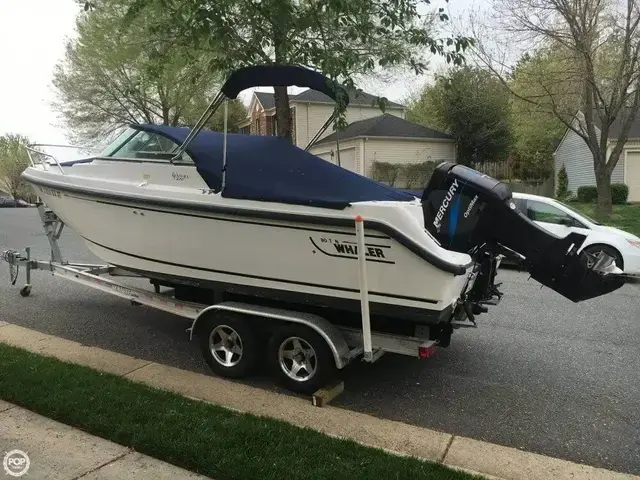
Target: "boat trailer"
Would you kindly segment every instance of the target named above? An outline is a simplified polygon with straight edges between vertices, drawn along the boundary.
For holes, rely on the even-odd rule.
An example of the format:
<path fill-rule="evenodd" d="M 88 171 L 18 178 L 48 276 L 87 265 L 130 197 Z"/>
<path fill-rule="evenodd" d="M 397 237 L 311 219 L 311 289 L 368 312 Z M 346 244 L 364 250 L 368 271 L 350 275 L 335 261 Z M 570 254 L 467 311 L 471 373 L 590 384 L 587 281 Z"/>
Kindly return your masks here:
<path fill-rule="evenodd" d="M 201 338 L 201 349 L 206 361 L 214 372 L 222 376 L 239 378 L 249 373 L 249 367 L 242 368 L 242 357 L 253 357 L 254 353 L 246 350 L 256 344 L 258 335 L 250 332 L 265 329 L 265 325 L 272 325 L 266 333 L 279 338 L 281 343 L 273 346 L 280 370 L 278 377 L 289 390 L 305 393 L 316 393 L 313 397 L 314 404 L 321 405 L 330 400 L 317 393 L 321 391 L 326 395 L 335 395 L 343 387 L 322 388 L 331 383 L 337 370 L 341 370 L 356 358 L 373 364 L 386 352 L 427 359 L 436 353 L 438 341 L 430 339 L 428 326 L 417 326 L 413 337 L 372 331 L 370 325 L 366 276 L 366 262 L 364 254 L 359 255 L 359 269 L 362 316 L 362 328 L 353 328 L 335 325 L 320 316 L 308 313 L 244 302 L 226 301 L 209 305 L 176 299 L 174 288 L 163 289 L 156 283 L 153 291 L 119 282 L 117 277 L 149 278 L 114 266 L 68 262 L 63 259 L 58 243 L 65 224 L 40 202 L 37 207 L 51 250 L 51 257 L 48 261 L 32 259 L 30 246 L 23 251 L 9 250 L 2 253 L 2 259 L 9 264 L 11 284 L 16 285 L 20 270 L 24 268 L 26 280 L 19 293 L 27 298 L 32 290 L 32 271 L 37 270 L 48 272 L 55 276 L 128 300 L 135 305 L 143 305 L 190 319 L 193 323 L 187 330 L 191 340 L 196 336 Z M 354 220 L 358 242 L 364 245 L 364 232 L 363 219 L 359 217 Z M 471 322 L 453 321 L 452 328 L 475 327 Z M 256 322 L 255 319 L 266 319 L 273 322 Z M 311 381 L 314 374 L 318 377 L 318 381 Z M 365 252 L 361 244 L 358 252 Z"/>

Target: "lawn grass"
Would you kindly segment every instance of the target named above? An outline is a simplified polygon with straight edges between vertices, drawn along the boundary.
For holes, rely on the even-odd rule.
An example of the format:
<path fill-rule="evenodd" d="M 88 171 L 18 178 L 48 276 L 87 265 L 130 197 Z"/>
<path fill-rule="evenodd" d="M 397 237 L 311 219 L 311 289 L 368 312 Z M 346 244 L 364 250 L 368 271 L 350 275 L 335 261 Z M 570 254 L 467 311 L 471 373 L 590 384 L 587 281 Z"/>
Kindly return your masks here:
<path fill-rule="evenodd" d="M 238 413 L 210 404 L 188 399 L 173 393 L 160 390 L 113 375 L 32 353 L 0 343 L 0 398 L 64 423 L 184 468 L 219 480 L 234 479 L 279 479 L 284 478 L 307 479 L 415 479 L 420 478 L 456 480 L 468 480 L 476 477 L 435 464 L 412 458 L 396 456 L 346 440 L 336 439 L 312 430 L 300 428 L 278 420 Z"/>
<path fill-rule="evenodd" d="M 640 204 L 617 205 L 613 205 L 613 213 L 609 218 L 600 216 L 595 212 L 596 208 L 595 204 L 577 203 L 571 202 L 570 206 L 605 225 L 613 226 L 634 234 L 640 236 Z"/>

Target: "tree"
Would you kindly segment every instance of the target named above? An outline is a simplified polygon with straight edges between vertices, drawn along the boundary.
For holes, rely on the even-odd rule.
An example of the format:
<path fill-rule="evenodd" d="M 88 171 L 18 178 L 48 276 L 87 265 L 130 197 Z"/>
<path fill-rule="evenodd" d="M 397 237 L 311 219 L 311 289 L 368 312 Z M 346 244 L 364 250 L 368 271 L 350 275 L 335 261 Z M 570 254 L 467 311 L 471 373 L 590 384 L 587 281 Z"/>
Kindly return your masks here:
<path fill-rule="evenodd" d="M 598 195 L 598 212 L 609 215 L 612 211 L 611 194 L 611 174 L 617 163 L 640 105 L 640 10 L 637 0 L 618 0 L 607 2 L 600 0 L 496 0 L 493 18 L 500 18 L 502 33 L 511 46 L 520 45 L 540 47 L 557 59 L 546 76 L 536 77 L 541 94 L 533 96 L 518 95 L 521 99 L 544 108 L 554 114 L 565 126 L 583 139 L 591 151 Z M 480 40 L 477 51 L 478 58 L 508 85 L 507 74 L 512 69 L 497 48 Z M 579 98 L 579 112 L 567 109 L 567 98 Z M 611 138 L 610 131 L 615 122 L 621 127 L 618 138 Z M 495 39 L 495 25 L 490 32 Z M 611 145 L 611 153 L 607 158 L 607 151 Z"/>
<path fill-rule="evenodd" d="M 150 25 L 163 19 L 164 10 L 150 6 L 143 15 L 129 22 L 126 29 L 121 28 L 132 0 L 112 0 L 101 2 L 87 13 L 80 14 L 77 22 L 78 38 L 67 43 L 65 60 L 56 66 L 53 83 L 58 92 L 58 99 L 55 105 L 78 142 L 103 139 L 128 123 L 143 123 L 179 125 L 196 121 L 209 96 L 214 95 L 221 78 L 220 72 L 212 71 L 202 53 L 194 52 L 184 46 L 157 38 L 150 42 L 145 36 Z M 232 129 L 246 114 L 242 104 L 236 101 L 230 110 L 232 114 L 229 125 Z M 215 121 L 210 126 L 218 126 Z"/>
<path fill-rule="evenodd" d="M 30 191 L 29 187 L 21 178 L 21 174 L 29 164 L 28 154 L 24 147 L 30 141 L 22 135 L 9 133 L 0 137 L 0 187 L 12 196 L 15 200 L 28 198 Z"/>
<path fill-rule="evenodd" d="M 545 93 L 540 87 L 536 78 L 550 78 L 559 59 L 555 58 L 554 52 L 546 52 L 538 51 L 532 55 L 526 54 L 521 58 L 508 82 L 509 88 L 519 96 L 511 96 L 511 124 L 513 139 L 512 162 L 513 174 L 522 179 L 542 181 L 554 173 L 554 162 L 553 153 L 566 128 L 563 124 L 546 106 L 522 100 L 521 97 L 530 98 L 544 98 Z M 565 104 L 564 109 L 568 111 L 576 111 L 579 107 L 579 98 L 565 91 L 561 96 L 557 94 L 559 102 L 561 97 Z"/>
<path fill-rule="evenodd" d="M 442 129 L 454 137 L 456 142 L 458 162 L 467 165 L 497 161 L 506 159 L 511 143 L 509 94 L 504 86 L 489 73 L 479 68 L 463 67 L 451 71 L 444 76 L 439 77 L 434 84 L 426 87 L 419 99 L 411 105 L 406 119 L 438 129 Z"/>
<path fill-rule="evenodd" d="M 558 184 L 556 194 L 557 198 L 562 200 L 566 198 L 569 194 L 568 186 L 569 184 L 568 176 L 564 165 L 563 164 L 558 174 Z"/>
<path fill-rule="evenodd" d="M 350 88 L 354 87 L 354 77 L 360 74 L 367 74 L 394 66 L 408 66 L 419 73 L 426 69 L 425 52 L 444 55 L 449 63 L 460 64 L 463 60 L 463 51 L 471 41 L 465 37 L 434 38 L 432 22 L 448 20 L 442 9 L 427 15 L 419 14 L 419 8 L 429 4 L 428 0 L 356 0 L 323 2 L 305 0 L 136 0 L 129 13 L 131 19 L 146 15 L 146 10 L 161 8 L 168 13 L 152 27 L 151 34 L 183 43 L 196 50 L 208 52 L 211 69 L 229 71 L 240 67 L 259 64 L 296 64 L 319 70 L 326 75 Z M 287 88 L 276 86 L 274 90 L 278 135 L 291 138 L 291 116 Z M 380 105 L 384 110 L 386 99 L 381 98 Z"/>

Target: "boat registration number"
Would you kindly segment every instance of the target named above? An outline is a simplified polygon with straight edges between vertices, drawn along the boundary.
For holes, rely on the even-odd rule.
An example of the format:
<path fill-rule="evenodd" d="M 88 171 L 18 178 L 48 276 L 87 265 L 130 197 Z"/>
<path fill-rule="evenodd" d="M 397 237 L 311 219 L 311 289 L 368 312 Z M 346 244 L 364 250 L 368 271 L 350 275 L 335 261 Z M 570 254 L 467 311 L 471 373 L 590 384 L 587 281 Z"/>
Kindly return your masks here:
<path fill-rule="evenodd" d="M 63 197 L 62 196 L 62 192 L 58 190 L 53 189 L 46 187 L 39 187 L 39 189 L 42 193 L 59 198 Z"/>

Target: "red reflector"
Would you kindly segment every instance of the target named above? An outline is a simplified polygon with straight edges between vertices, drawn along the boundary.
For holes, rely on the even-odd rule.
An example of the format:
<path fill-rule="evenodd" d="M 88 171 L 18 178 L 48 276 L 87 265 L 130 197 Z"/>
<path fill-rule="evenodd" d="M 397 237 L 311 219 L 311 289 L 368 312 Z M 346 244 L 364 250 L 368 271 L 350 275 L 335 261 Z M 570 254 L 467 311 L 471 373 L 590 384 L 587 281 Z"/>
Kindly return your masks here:
<path fill-rule="evenodd" d="M 435 345 L 432 345 L 427 347 L 421 346 L 420 346 L 418 351 L 419 355 L 419 358 L 428 358 L 436 355 L 437 349 L 436 351 Z"/>

